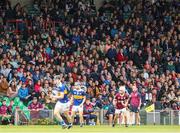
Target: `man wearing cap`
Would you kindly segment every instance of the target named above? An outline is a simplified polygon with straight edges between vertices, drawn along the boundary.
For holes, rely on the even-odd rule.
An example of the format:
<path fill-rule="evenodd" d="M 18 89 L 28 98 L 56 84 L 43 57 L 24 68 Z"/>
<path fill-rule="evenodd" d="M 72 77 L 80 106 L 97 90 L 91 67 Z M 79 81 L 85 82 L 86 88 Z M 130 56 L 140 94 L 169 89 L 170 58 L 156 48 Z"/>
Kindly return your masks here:
<path fill-rule="evenodd" d="M 120 86 L 119 91 L 120 92 L 116 94 L 113 103 L 114 101 L 115 107 L 115 114 L 113 126 L 114 128 L 116 121 L 117 123 L 117 119 L 121 113 L 121 117 L 122 116 L 125 123 L 126 128 L 128 126 L 127 123 L 127 108 L 129 99 L 127 94 L 125 92 L 125 86 Z"/>
<path fill-rule="evenodd" d="M 75 113 L 79 112 L 77 113 L 79 113 L 80 121 L 80 125 L 82 128 L 83 124 L 83 105 L 86 99 L 86 95 L 85 92 L 81 87 L 80 83 L 76 82 L 74 88 L 72 92 L 72 99 L 71 99 L 73 102 L 72 111 L 71 115 L 72 113 L 72 124 L 74 120 L 74 117 Z"/>

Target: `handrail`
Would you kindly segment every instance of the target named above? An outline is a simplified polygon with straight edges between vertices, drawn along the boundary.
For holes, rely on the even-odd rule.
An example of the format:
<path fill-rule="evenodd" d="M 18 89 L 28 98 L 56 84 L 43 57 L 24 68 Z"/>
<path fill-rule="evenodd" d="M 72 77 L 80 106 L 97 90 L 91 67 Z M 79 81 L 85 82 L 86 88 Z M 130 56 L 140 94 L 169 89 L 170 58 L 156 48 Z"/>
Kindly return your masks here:
<path fill-rule="evenodd" d="M 6 22 L 6 26 L 9 26 L 9 24 L 14 24 L 15 28 L 15 30 L 10 30 L 13 32 L 17 33 L 21 33 L 22 31 L 20 30 L 18 26 L 20 23 L 24 23 L 25 25 L 25 27 L 23 27 L 28 29 L 28 33 L 32 33 L 31 32 L 33 28 L 33 22 L 29 20 L 15 19 L 11 20 L 7 20 Z M 38 22 L 41 23 L 41 27 L 42 25 L 41 29 L 45 29 L 46 30 L 50 28 L 53 30 L 55 30 L 56 26 L 59 25 L 61 26 L 65 24 L 61 21 L 57 21 L 49 20 L 50 21 L 45 20 L 42 22 Z"/>

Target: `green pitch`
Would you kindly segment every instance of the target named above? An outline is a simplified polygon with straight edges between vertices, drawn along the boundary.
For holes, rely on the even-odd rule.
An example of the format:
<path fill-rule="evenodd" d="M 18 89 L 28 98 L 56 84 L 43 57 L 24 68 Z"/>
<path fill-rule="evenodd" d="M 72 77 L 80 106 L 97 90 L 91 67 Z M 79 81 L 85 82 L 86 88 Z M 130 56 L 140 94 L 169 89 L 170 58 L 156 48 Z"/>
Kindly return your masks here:
<path fill-rule="evenodd" d="M 85 126 L 82 128 L 78 127 L 80 126 L 75 126 L 71 129 L 63 129 L 59 126 L 0 126 L 0 133 L 180 133 L 180 126 L 160 126 L 154 125 L 156 126 L 130 126 L 126 128 L 126 127 L 121 126 L 117 126 L 113 128 L 109 126 Z"/>

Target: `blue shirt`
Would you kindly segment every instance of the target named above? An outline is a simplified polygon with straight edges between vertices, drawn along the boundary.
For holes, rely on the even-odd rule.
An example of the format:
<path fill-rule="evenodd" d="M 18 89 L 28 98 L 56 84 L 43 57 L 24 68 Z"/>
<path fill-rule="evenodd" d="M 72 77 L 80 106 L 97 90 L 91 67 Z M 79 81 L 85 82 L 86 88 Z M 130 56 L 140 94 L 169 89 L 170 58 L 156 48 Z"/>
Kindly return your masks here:
<path fill-rule="evenodd" d="M 81 89 L 77 90 L 78 89 L 74 89 L 72 92 L 72 94 L 74 98 L 74 100 L 73 105 L 78 106 L 82 103 L 85 95 L 85 91 Z"/>
<path fill-rule="evenodd" d="M 18 96 L 23 99 L 29 95 L 28 88 L 22 89 L 24 88 L 20 88 L 18 91 Z"/>
<path fill-rule="evenodd" d="M 64 93 L 64 98 L 58 100 L 62 103 L 67 103 L 69 101 L 68 98 L 68 91 L 67 87 L 63 84 L 57 88 L 58 90 L 58 92 L 63 93 Z"/>

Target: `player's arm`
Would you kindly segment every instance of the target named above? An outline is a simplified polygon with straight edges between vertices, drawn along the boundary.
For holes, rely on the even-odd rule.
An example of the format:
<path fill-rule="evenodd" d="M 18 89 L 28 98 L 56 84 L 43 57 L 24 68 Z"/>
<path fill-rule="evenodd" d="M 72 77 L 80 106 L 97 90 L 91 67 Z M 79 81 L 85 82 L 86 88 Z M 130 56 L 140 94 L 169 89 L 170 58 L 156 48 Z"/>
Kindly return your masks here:
<path fill-rule="evenodd" d="M 72 106 L 74 99 L 73 94 L 71 94 L 70 99 L 70 103 Z"/>
<path fill-rule="evenodd" d="M 126 107 L 127 107 L 130 99 L 129 96 L 127 96 L 124 104 L 122 101 L 122 105 Z"/>

